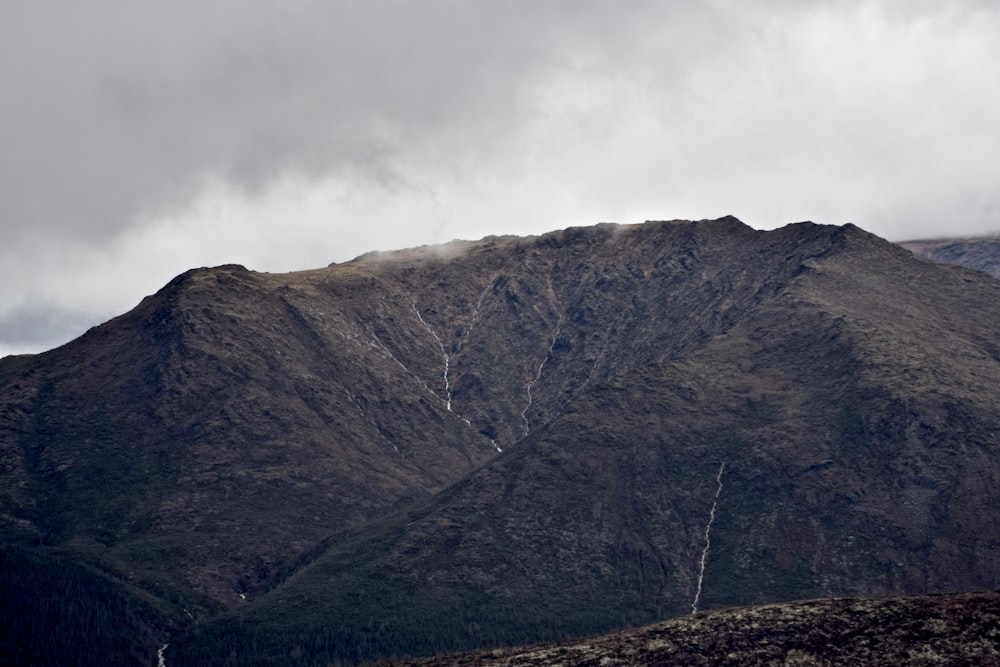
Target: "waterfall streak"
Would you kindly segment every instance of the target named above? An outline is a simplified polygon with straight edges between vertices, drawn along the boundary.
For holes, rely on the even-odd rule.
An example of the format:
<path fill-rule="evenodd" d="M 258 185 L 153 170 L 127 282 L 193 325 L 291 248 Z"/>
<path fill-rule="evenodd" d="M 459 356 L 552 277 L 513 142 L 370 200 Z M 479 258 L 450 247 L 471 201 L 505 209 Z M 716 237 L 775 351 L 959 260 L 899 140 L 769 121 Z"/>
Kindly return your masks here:
<path fill-rule="evenodd" d="M 521 414 L 524 425 L 524 434 L 527 436 L 530 430 L 530 425 L 527 413 L 531 407 L 533 399 L 532 396 L 532 388 L 537 383 L 541 376 L 544 367 L 551 356 L 556 342 L 560 334 L 563 321 L 563 317 L 560 313 L 557 323 L 554 334 L 545 356 L 539 365 L 535 377 L 527 386 L 527 403 Z"/>
<path fill-rule="evenodd" d="M 459 344 L 459 349 L 465 344 L 478 320 L 482 305 L 485 298 L 490 292 L 493 285 L 492 281 L 483 290 L 479 297 L 476 305 L 470 318 L 469 324 Z"/>
<path fill-rule="evenodd" d="M 372 346 L 384 353 L 387 357 L 393 361 L 403 370 L 409 375 L 416 377 L 385 345 L 377 335 L 373 332 L 371 332 L 372 337 L 375 342 Z"/>
<path fill-rule="evenodd" d="M 576 391 L 577 394 L 581 393 L 589 384 L 603 359 L 607 350 L 610 339 L 611 328 L 610 325 L 605 334 L 605 339 L 598 356 L 595 360 L 586 379 L 585 380 Z"/>
<path fill-rule="evenodd" d="M 452 412 L 451 401 L 451 394 L 449 374 L 450 358 L 446 351 L 442 341 L 438 334 L 422 316 L 415 303 L 411 303 L 411 307 L 415 314 L 426 329 L 432 336 L 438 344 L 443 360 L 443 377 L 446 397 L 445 402 L 447 410 Z"/>
<path fill-rule="evenodd" d="M 445 407 L 463 422 L 470 429 L 477 430 L 470 420 L 454 412 L 452 405 L 452 395 L 450 383 L 450 362 L 451 356 L 447 352 L 442 340 L 432 326 L 424 319 L 415 302 L 411 302 L 411 308 L 423 326 L 431 335 L 437 343 L 443 359 L 443 379 L 445 391 Z M 481 294 L 471 317 L 469 326 L 458 346 L 458 351 L 468 337 L 478 318 L 481 306 L 492 285 L 491 283 Z M 375 339 L 383 350 L 405 370 L 413 375 L 382 343 L 375 335 Z M 490 440 L 497 452 L 503 452 L 495 441 Z M 424 387 L 431 393 L 437 395 L 433 390 L 421 381 Z M 394 449 L 398 450 L 394 444 Z"/>
<path fill-rule="evenodd" d="M 723 487 L 722 478 L 726 462 L 722 462 L 717 475 L 717 487 L 706 526 L 704 536 L 704 546 L 701 554 L 696 591 L 692 605 L 691 613 L 697 613 L 699 600 L 701 594 L 707 556 L 710 548 L 710 531 L 715 518 L 719 496 Z"/>
<path fill-rule="evenodd" d="M 165 644 L 161 646 L 157 652 L 157 663 L 158 667 L 166 667 L 166 663 L 164 653 L 169 644 Z"/>
<path fill-rule="evenodd" d="M 358 409 L 365 421 L 376 431 L 383 441 L 390 445 L 396 453 L 402 455 L 397 446 L 386 437 L 378 423 L 371 417 L 369 415 L 357 397 L 345 388 L 345 392 L 350 399 Z"/>

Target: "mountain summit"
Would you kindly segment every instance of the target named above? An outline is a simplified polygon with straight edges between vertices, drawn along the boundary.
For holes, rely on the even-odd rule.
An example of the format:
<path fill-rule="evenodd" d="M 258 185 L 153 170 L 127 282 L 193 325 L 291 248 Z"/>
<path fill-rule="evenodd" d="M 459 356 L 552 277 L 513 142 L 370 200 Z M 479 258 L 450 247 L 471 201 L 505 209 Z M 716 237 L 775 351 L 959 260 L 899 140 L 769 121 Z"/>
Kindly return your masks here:
<path fill-rule="evenodd" d="M 365 256 L 322 269 L 278 275 L 229 266 L 189 271 L 127 313 L 48 354 L 0 359 L 0 510 L 8 571 L 36 584 L 58 569 L 116 601 L 123 654 L 151 656 L 165 642 L 170 665 L 221 662 L 359 660 L 592 633 L 715 607 L 825 596 L 976 590 L 995 587 L 999 576 L 996 455 L 1000 440 L 1000 284 L 981 273 L 931 263 L 860 229 L 800 223 L 764 233 L 731 218 L 575 228 L 531 238 L 501 237 Z M 52 584 L 52 599 L 64 599 L 77 584 Z"/>

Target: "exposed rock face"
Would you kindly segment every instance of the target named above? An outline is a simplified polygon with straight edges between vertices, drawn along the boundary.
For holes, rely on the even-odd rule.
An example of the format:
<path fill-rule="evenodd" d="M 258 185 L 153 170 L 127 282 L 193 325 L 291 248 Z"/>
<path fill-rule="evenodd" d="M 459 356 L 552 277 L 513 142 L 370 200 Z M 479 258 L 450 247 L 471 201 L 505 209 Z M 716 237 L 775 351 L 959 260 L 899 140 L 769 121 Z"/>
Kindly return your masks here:
<path fill-rule="evenodd" d="M 211 662 L 223 645 L 234 661 L 361 659 L 592 633 L 701 609 L 821 596 L 992 589 L 1000 577 L 996 455 L 1000 446 L 1000 284 L 982 274 L 928 263 L 857 228 L 799 224 L 764 233 L 728 219 L 578 228 L 526 239 L 508 237 L 368 256 L 323 269 L 276 276 L 231 266 L 187 272 L 129 313 L 48 354 L 0 360 L 0 506 L 8 540 L 43 560 L 56 554 L 98 567 L 123 590 L 152 599 L 170 639 L 168 664 Z"/>

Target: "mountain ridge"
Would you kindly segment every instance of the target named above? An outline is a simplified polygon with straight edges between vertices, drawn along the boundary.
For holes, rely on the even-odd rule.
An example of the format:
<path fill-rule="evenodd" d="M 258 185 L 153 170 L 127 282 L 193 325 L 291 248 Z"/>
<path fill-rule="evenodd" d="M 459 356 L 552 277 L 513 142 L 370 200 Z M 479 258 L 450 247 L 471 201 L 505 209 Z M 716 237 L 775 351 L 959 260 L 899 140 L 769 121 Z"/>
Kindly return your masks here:
<path fill-rule="evenodd" d="M 982 520 L 995 506 L 998 405 L 991 389 L 1000 379 L 998 284 L 977 273 L 931 264 L 858 228 L 799 223 L 764 233 L 731 218 L 572 228 L 530 238 L 501 237 L 373 255 L 292 274 L 262 274 L 235 265 L 187 271 L 128 313 L 47 354 L 0 359 L 0 452 L 7 489 L 0 497 L 7 541 L 99 565 L 127 590 L 148 591 L 158 603 L 174 661 L 203 662 L 222 644 L 250 663 L 249 644 L 275 659 L 297 650 L 302 660 L 357 659 L 594 632 L 709 607 L 830 595 L 965 590 L 996 585 L 996 529 Z M 708 551 L 704 523 L 714 514 Z"/>

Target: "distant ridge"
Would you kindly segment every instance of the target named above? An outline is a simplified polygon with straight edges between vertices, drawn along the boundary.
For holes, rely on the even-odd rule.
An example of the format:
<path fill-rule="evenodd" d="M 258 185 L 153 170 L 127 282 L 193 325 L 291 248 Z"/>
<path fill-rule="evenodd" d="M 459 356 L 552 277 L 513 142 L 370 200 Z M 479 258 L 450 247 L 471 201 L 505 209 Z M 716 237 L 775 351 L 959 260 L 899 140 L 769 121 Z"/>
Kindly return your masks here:
<path fill-rule="evenodd" d="M 1000 279 L 1000 235 L 983 237 L 905 241 L 898 244 L 918 255 L 938 262 L 966 267 L 986 272 L 996 278 Z"/>

